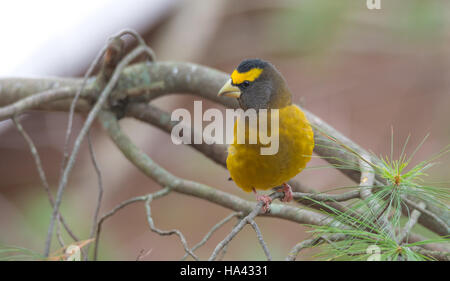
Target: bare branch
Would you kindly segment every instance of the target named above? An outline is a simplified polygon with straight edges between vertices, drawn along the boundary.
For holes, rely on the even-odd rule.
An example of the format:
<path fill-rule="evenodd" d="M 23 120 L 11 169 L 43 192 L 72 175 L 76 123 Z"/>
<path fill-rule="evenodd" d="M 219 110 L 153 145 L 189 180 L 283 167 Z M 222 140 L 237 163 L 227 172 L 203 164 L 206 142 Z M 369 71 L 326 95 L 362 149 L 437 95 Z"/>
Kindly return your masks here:
<path fill-rule="evenodd" d="M 293 198 L 296 200 L 312 200 L 324 202 L 329 202 L 327 201 L 336 202 L 346 201 L 348 200 L 358 198 L 360 197 L 360 192 L 356 190 L 340 194 L 335 194 L 313 193 L 307 193 L 293 192 Z"/>
<path fill-rule="evenodd" d="M 169 231 L 159 229 L 155 227 L 153 220 L 151 216 L 151 211 L 150 204 L 153 199 L 153 195 L 148 195 L 146 201 L 146 205 L 145 203 L 147 214 L 147 220 L 152 231 L 160 235 L 171 235 L 176 234 L 180 239 L 183 245 L 186 252 L 196 260 L 198 260 L 198 258 L 192 251 L 188 246 L 186 240 L 184 236 L 180 231 L 176 229 L 168 230 Z M 161 190 L 160 189 L 161 194 L 166 194 L 170 192 L 170 188 L 165 188 Z"/>
<path fill-rule="evenodd" d="M 125 201 L 122 202 L 115 207 L 110 211 L 104 215 L 99 219 L 98 224 L 96 230 L 96 236 L 94 248 L 94 260 L 97 260 L 98 255 L 98 251 L 100 239 L 100 236 L 102 228 L 104 221 L 112 216 L 120 210 L 129 205 L 137 202 L 141 202 L 146 200 L 148 196 L 137 196 L 139 197 L 134 197 Z"/>
<path fill-rule="evenodd" d="M 151 197 L 153 201 L 154 200 L 162 197 L 168 194 L 170 190 L 166 188 L 161 190 L 160 190 L 152 194 L 148 194 L 143 196 L 139 196 L 131 198 L 122 202 L 116 206 L 110 211 L 104 215 L 99 219 L 97 228 L 96 229 L 94 253 L 94 260 L 97 260 L 100 237 L 102 226 L 105 221 L 109 218 L 116 214 L 119 211 L 125 207 L 131 204 L 138 202 L 143 202 L 147 201 L 149 197 Z"/>
<path fill-rule="evenodd" d="M 441 243 L 431 243 L 427 244 L 424 244 L 420 246 L 428 250 L 435 251 L 450 252 L 450 248 L 448 245 Z M 408 237 L 408 243 L 413 243 L 423 241 L 429 239 L 421 235 L 414 233 L 409 233 Z"/>
<path fill-rule="evenodd" d="M 145 257 L 149 255 L 152 251 L 152 249 L 151 249 L 147 251 L 146 251 L 143 249 L 142 249 L 136 259 L 136 261 L 140 261 L 141 260 Z"/>
<path fill-rule="evenodd" d="M 192 247 L 191 251 L 193 252 L 205 244 L 215 231 L 225 224 L 233 218 L 237 216 L 241 216 L 243 214 L 240 212 L 233 212 L 225 218 L 211 228 L 211 229 L 203 238 L 199 243 Z M 181 259 L 181 260 L 185 260 L 188 255 L 187 252 Z"/>
<path fill-rule="evenodd" d="M 447 252 L 433 251 L 422 248 L 422 247 L 415 246 L 410 248 L 412 249 L 412 250 L 418 253 L 436 260 L 441 261 L 450 261 L 450 252 Z"/>
<path fill-rule="evenodd" d="M 336 234 L 332 235 L 329 235 L 317 237 L 305 240 L 295 245 L 291 250 L 285 260 L 288 261 L 295 261 L 297 257 L 301 250 L 322 244 L 324 242 L 331 242 L 340 241 L 346 239 L 347 236 L 343 234 Z"/>
<path fill-rule="evenodd" d="M 413 198 L 409 198 L 403 196 L 402 201 L 407 205 L 409 209 L 415 209 L 421 212 L 421 215 L 418 220 L 421 223 L 425 226 L 429 228 L 428 223 L 433 223 L 433 228 L 430 229 L 442 236 L 448 236 L 450 232 L 450 227 L 448 223 L 446 223 L 446 214 L 442 215 L 442 218 L 432 211 L 432 208 L 428 209 L 430 203 L 422 198 L 422 199 L 426 205 L 426 208 L 422 208 L 419 204 L 412 200 Z M 422 222 L 421 218 L 425 216 L 428 218 L 426 223 Z M 403 211 L 405 213 L 407 212 L 404 208 Z M 414 198 L 416 200 L 418 198 Z"/>
<path fill-rule="evenodd" d="M 138 103 L 132 103 L 127 106 L 127 116 L 132 117 L 155 126 L 165 132 L 170 134 L 174 126 L 179 123 L 175 121 L 171 121 L 170 115 L 166 112 L 150 104 Z M 195 134 L 199 134 L 191 127 L 185 127 L 184 130 L 191 131 L 191 142 L 190 146 L 197 150 L 221 166 L 226 167 L 227 149 L 227 145 L 221 144 L 207 144 L 204 142 L 197 144 L 193 141 Z"/>
<path fill-rule="evenodd" d="M 92 225 L 90 234 L 89 238 L 93 238 L 96 232 L 96 228 L 98 224 L 98 218 L 100 210 L 102 198 L 103 196 L 103 186 L 101 170 L 100 169 L 97 162 L 91 137 L 91 133 L 89 130 L 87 137 L 89 146 L 89 150 L 92 162 L 93 165 L 96 172 L 98 184 L 98 194 L 97 201 L 92 221 Z M 87 260 L 90 247 L 90 244 L 87 246 L 85 259 Z"/>
<path fill-rule="evenodd" d="M 222 250 L 216 259 L 218 261 L 219 261 L 223 260 L 226 254 L 228 247 L 229 244 L 225 245 L 222 249 Z M 241 222 L 238 220 L 233 227 L 234 228 Z"/>
<path fill-rule="evenodd" d="M 39 105 L 53 101 L 71 97 L 73 97 L 73 92 L 67 87 L 64 88 L 52 89 L 41 92 L 34 95 L 29 96 L 14 103 L 1 108 L 0 109 L 0 121 L 10 118 L 23 112 L 34 108 Z"/>
<path fill-rule="evenodd" d="M 52 193 L 51 195 L 50 187 L 45 174 L 39 154 L 35 145 L 31 138 L 20 123 L 17 117 L 13 117 L 13 122 L 19 132 L 23 137 L 27 143 L 29 147 L 37 168 L 43 186 L 49 200 L 51 206 L 54 207 L 54 199 Z M 80 241 L 78 238 L 69 227 L 65 221 L 63 216 L 58 212 L 58 218 L 71 238 L 75 241 Z M 60 244 L 64 244 L 59 234 L 58 237 Z"/>
<path fill-rule="evenodd" d="M 374 219 L 386 233 L 388 235 L 392 238 L 395 238 L 395 233 L 392 225 L 384 215 L 378 218 L 376 214 L 385 212 L 375 199 L 371 198 L 372 194 L 372 189 L 374 185 L 375 175 L 374 171 L 371 166 L 367 163 L 372 161 L 368 154 L 362 154 L 362 159 L 359 160 L 361 173 L 360 186 L 360 195 L 361 199 L 366 200 L 368 206 L 374 216 Z"/>
<path fill-rule="evenodd" d="M 400 243 L 406 239 L 412 228 L 417 222 L 418 219 L 421 214 L 420 211 L 416 210 L 413 210 L 410 217 L 408 221 L 405 225 L 403 229 L 401 231 L 398 236 L 397 243 Z M 425 208 L 425 203 L 422 202 L 418 204 L 421 208 Z"/>
<path fill-rule="evenodd" d="M 271 261 L 272 259 L 272 258 L 268 249 L 267 245 L 264 240 L 262 236 L 262 234 L 258 226 L 254 220 L 252 218 L 248 223 L 252 226 L 255 231 L 257 235 L 258 240 L 262 247 L 267 258 L 267 260 Z"/>
<path fill-rule="evenodd" d="M 233 228 L 229 235 L 228 235 L 218 244 L 208 260 L 211 261 L 215 260 L 220 251 L 228 244 L 229 244 L 234 237 L 244 228 L 244 226 L 254 220 L 255 217 L 261 212 L 264 202 L 260 201 L 256 204 L 254 209 L 245 217 L 241 220 L 237 226 Z M 270 198 L 273 200 L 277 198 L 280 199 L 285 195 L 280 192 L 275 192 L 270 195 Z M 267 247 L 262 239 L 261 235 L 261 239 L 263 247 L 267 257 L 270 259 L 270 254 L 268 254 L 268 249 L 266 253 Z M 259 228 L 256 234 L 258 235 Z M 257 230 L 255 227 L 255 231 Z"/>

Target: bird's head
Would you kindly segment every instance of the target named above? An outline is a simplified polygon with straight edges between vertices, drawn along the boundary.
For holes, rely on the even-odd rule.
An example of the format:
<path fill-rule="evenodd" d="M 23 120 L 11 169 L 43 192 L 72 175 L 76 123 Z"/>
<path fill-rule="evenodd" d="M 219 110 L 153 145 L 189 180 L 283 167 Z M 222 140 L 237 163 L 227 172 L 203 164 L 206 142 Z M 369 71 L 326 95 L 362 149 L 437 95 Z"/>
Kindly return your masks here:
<path fill-rule="evenodd" d="M 291 94 L 282 75 L 271 63 L 258 59 L 248 59 L 241 62 L 231 75 L 231 77 L 221 89 L 217 96 L 225 96 L 237 98 L 241 107 L 245 110 L 250 108 L 257 109 L 270 109 L 281 108 L 291 104 Z"/>

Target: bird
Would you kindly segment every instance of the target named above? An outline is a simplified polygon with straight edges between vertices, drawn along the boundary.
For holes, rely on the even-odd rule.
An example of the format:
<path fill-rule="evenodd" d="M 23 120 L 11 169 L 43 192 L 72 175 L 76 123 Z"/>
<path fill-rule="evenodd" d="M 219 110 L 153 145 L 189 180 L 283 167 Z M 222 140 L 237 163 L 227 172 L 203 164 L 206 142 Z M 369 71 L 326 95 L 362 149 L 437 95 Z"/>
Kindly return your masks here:
<path fill-rule="evenodd" d="M 218 97 L 231 97 L 237 100 L 242 110 L 254 109 L 260 119 L 264 108 L 270 112 L 273 108 L 278 110 L 278 151 L 271 155 L 262 155 L 260 148 L 264 146 L 258 138 L 257 143 L 248 143 L 249 127 L 245 126 L 245 142 L 240 144 L 237 140 L 237 132 L 238 122 L 249 121 L 238 118 L 234 125 L 234 134 L 232 143 L 228 146 L 228 155 L 226 161 L 226 165 L 232 179 L 236 185 L 246 192 L 254 192 L 258 201 L 263 201 L 262 212 L 269 212 L 272 199 L 267 195 L 258 195 L 257 190 L 265 190 L 276 188 L 284 193 L 283 202 L 290 202 L 293 196 L 291 187 L 287 182 L 303 170 L 311 158 L 314 146 L 314 134 L 309 121 L 300 107 L 292 103 L 292 95 L 282 74 L 269 62 L 259 59 L 247 59 L 242 61 L 232 73 L 229 79 L 218 92 Z M 271 127 L 268 120 L 267 131 Z M 256 130 L 260 130 L 259 125 Z M 267 112 L 266 116 L 271 115 Z"/>

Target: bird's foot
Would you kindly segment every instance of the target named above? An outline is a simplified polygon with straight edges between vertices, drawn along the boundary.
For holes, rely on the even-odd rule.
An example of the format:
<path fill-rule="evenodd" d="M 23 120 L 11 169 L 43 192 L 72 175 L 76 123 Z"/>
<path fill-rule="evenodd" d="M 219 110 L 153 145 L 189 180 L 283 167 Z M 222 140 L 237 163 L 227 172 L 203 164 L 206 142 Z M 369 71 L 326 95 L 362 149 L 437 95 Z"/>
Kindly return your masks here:
<path fill-rule="evenodd" d="M 270 205 L 272 201 L 271 197 L 267 195 L 257 195 L 256 200 L 258 201 L 262 201 L 263 203 L 263 208 L 262 206 L 263 213 L 265 213 L 269 212 L 270 208 Z"/>
<path fill-rule="evenodd" d="M 263 202 L 263 206 L 262 209 L 263 213 L 265 213 L 269 212 L 270 208 L 270 205 L 272 201 L 272 198 L 270 196 L 266 195 L 258 195 L 255 189 L 253 189 L 253 191 L 256 195 L 256 200 L 259 202 Z"/>
<path fill-rule="evenodd" d="M 289 184 L 285 183 L 283 183 L 283 188 L 279 191 L 282 191 L 284 193 L 284 197 L 280 200 L 283 202 L 289 202 L 293 199 L 293 195 L 291 186 Z"/>

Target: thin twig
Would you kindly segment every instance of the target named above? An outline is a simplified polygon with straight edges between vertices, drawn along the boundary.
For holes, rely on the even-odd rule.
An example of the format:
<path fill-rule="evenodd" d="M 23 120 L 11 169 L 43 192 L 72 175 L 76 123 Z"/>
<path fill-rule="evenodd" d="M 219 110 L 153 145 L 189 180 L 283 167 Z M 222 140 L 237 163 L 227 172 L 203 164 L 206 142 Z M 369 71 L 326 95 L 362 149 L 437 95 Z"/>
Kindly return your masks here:
<path fill-rule="evenodd" d="M 222 249 L 222 250 L 216 259 L 218 261 L 219 261 L 223 260 L 227 252 L 229 244 L 226 244 Z M 234 228 L 240 223 L 240 219 L 239 221 L 238 219 L 233 227 Z"/>
<path fill-rule="evenodd" d="M 195 259 L 193 260 L 198 260 L 198 258 L 191 250 L 188 246 L 185 238 L 183 234 L 177 229 L 168 230 L 168 231 L 157 228 L 154 224 L 151 214 L 151 210 L 150 203 L 151 203 L 153 199 L 153 195 L 148 195 L 146 201 L 146 205 L 145 203 L 147 214 L 147 220 L 151 230 L 156 233 L 163 236 L 176 234 L 180 239 L 184 247 L 186 253 L 187 253 Z M 166 194 L 170 192 L 170 188 L 165 188 L 157 192 L 162 194 Z"/>
<path fill-rule="evenodd" d="M 62 195 L 67 184 L 69 174 L 73 167 L 82 142 L 90 128 L 97 115 L 101 109 L 118 80 L 123 69 L 133 60 L 142 53 L 149 53 L 151 49 L 146 46 L 138 46 L 132 51 L 119 63 L 112 76 L 103 90 L 94 106 L 89 113 L 83 126 L 79 134 L 76 139 L 74 146 L 66 167 L 61 178 L 58 188 L 55 205 L 52 215 L 51 221 L 48 230 L 44 255 L 48 256 L 50 249 L 52 235 L 54 226 L 54 222 L 62 199 Z"/>
<path fill-rule="evenodd" d="M 444 229 L 445 229 L 446 234 L 450 232 L 450 225 L 445 222 L 442 218 L 438 216 L 430 210 L 429 210 L 424 207 L 424 208 L 419 204 L 410 199 L 405 197 L 406 196 L 402 196 L 402 201 L 409 207 L 407 208 L 415 209 L 421 212 L 421 216 L 419 217 L 419 221 L 420 221 L 422 217 L 426 215 L 427 216 L 433 219 L 434 221 L 438 222 L 440 226 Z M 440 235 L 443 236 L 445 235 Z"/>
<path fill-rule="evenodd" d="M 98 220 L 98 224 L 96 228 L 96 232 L 94 250 L 94 260 L 97 260 L 99 244 L 100 240 L 100 236 L 103 223 L 109 218 L 116 214 L 119 211 L 125 207 L 131 204 L 138 202 L 143 202 L 147 200 L 150 195 L 151 195 L 154 200 L 164 196 L 168 194 L 168 191 L 165 189 L 159 191 L 152 194 L 146 194 L 148 195 L 134 197 L 124 201 L 115 206 L 112 210 L 105 214 Z"/>
<path fill-rule="evenodd" d="M 147 198 L 147 196 L 139 196 L 127 200 L 122 202 L 100 218 L 96 229 L 96 237 L 94 247 L 94 260 L 97 260 L 100 237 L 101 232 L 104 221 L 112 216 L 117 212 L 127 206 L 134 203 L 139 202 L 145 201 Z"/>
<path fill-rule="evenodd" d="M 73 97 L 73 93 L 69 87 L 65 87 L 61 88 L 47 90 L 30 96 L 29 96 L 18 101 L 12 104 L 0 108 L 0 121 L 16 116 L 25 111 L 42 104 L 49 102 L 66 98 Z"/>
<path fill-rule="evenodd" d="M 450 252 L 433 251 L 422 248 L 422 247 L 415 246 L 410 248 L 412 249 L 412 250 L 420 254 L 425 256 L 430 257 L 433 259 L 441 261 L 450 261 Z"/>
<path fill-rule="evenodd" d="M 343 234 L 335 234 L 331 235 L 326 235 L 305 240 L 295 245 L 291 250 L 285 260 L 288 261 L 294 261 L 297 257 L 301 250 L 322 244 L 324 242 L 331 243 L 329 242 L 334 242 L 346 239 L 347 236 Z"/>
<path fill-rule="evenodd" d="M 258 240 L 262 247 L 267 258 L 267 260 L 271 261 L 272 259 L 272 258 L 268 249 L 268 247 L 264 240 L 262 236 L 262 234 L 258 226 L 254 220 L 252 218 L 250 221 L 249 219 L 249 224 L 252 226 L 255 231 L 257 235 Z"/>
<path fill-rule="evenodd" d="M 375 178 L 375 174 L 373 168 L 368 164 L 372 161 L 370 156 L 366 154 L 362 154 L 361 158 L 363 158 L 359 161 L 361 173 L 360 182 L 360 195 L 361 199 L 366 201 L 369 209 L 373 215 L 377 214 L 382 208 L 375 199 L 371 199 L 372 193 L 372 189 L 374 185 Z M 383 216 L 380 217 L 375 217 L 375 222 L 379 224 L 386 233 L 388 235 L 394 239 L 395 235 L 392 224 Z"/>
<path fill-rule="evenodd" d="M 73 100 L 72 100 L 69 111 L 68 123 L 65 136 L 65 141 L 63 149 L 63 159 L 61 165 L 61 178 L 63 173 L 66 166 L 66 163 L 69 156 L 69 143 L 73 124 L 73 120 L 75 109 L 76 104 L 81 94 L 87 83 L 89 76 L 91 75 L 103 56 L 103 55 L 108 47 L 106 44 L 99 52 L 89 67 L 83 78 L 81 86 L 78 88 Z"/>
<path fill-rule="evenodd" d="M 66 133 L 64 148 L 64 157 L 62 163 L 62 167 L 64 167 L 67 160 L 68 154 L 68 145 L 70 138 L 72 128 L 74 112 L 75 112 L 75 107 L 78 100 L 87 83 L 88 79 L 93 73 L 94 70 L 98 65 L 103 56 L 113 40 L 122 36 L 128 34 L 134 37 L 139 43 L 139 45 L 146 46 L 145 42 L 141 36 L 135 31 L 130 29 L 125 29 L 120 31 L 116 34 L 108 38 L 107 43 L 103 46 L 94 59 L 91 63 L 82 80 L 82 85 L 78 88 L 70 107 L 68 123 Z M 152 61 L 155 61 L 155 55 L 153 51 L 149 47 L 148 53 Z"/>
<path fill-rule="evenodd" d="M 101 203 L 104 189 L 103 188 L 102 176 L 101 171 L 97 162 L 93 145 L 91 137 L 91 131 L 89 131 L 87 136 L 91 158 L 92 163 L 96 172 L 98 184 L 98 193 L 97 202 L 92 221 L 92 225 L 90 234 L 89 238 L 93 238 L 96 232 L 96 228 L 98 224 L 98 218 L 101 206 Z M 86 249 L 87 255 L 85 256 L 85 260 L 87 260 L 90 247 L 90 243 Z"/>
<path fill-rule="evenodd" d="M 203 238 L 200 242 L 192 247 L 191 251 L 193 252 L 205 244 L 215 231 L 225 224 L 233 218 L 237 216 L 241 216 L 243 214 L 240 212 L 233 212 L 225 218 L 212 227 L 210 230 Z M 181 259 L 181 260 L 185 260 L 187 258 L 188 254 L 186 252 L 185 254 Z"/>
<path fill-rule="evenodd" d="M 82 92 L 86 86 L 88 79 L 93 73 L 94 70 L 98 65 L 103 56 L 113 40 L 122 36 L 128 34 L 134 37 L 139 43 L 139 45 L 146 46 L 145 42 L 141 36 L 135 31 L 130 29 L 125 29 L 120 31 L 115 35 L 108 38 L 107 42 L 98 53 L 90 65 L 83 78 L 81 85 L 77 90 L 70 106 L 69 113 L 68 123 L 66 131 L 64 147 L 63 148 L 63 158 L 61 168 L 61 176 L 65 167 L 69 153 L 69 149 L 68 149 L 73 123 L 73 119 L 76 105 L 79 98 Z M 155 61 L 155 55 L 153 51 L 149 47 L 147 51 L 152 61 Z"/>
<path fill-rule="evenodd" d="M 133 37 L 137 40 L 139 45 L 141 45 L 145 46 L 146 44 L 145 40 L 142 37 L 139 33 L 134 30 L 130 29 L 124 29 L 120 31 L 114 36 L 111 38 L 119 38 L 127 34 Z M 148 53 L 151 62 L 157 61 L 156 60 L 156 56 L 153 50 L 150 49 Z"/>
<path fill-rule="evenodd" d="M 336 202 L 347 201 L 351 199 L 359 198 L 361 193 L 357 190 L 354 191 L 352 191 L 340 194 L 335 194 L 313 193 L 309 193 L 293 192 L 293 199 L 297 200 L 310 199 L 317 201 L 326 202 L 330 201 L 332 202 Z"/>
<path fill-rule="evenodd" d="M 229 244 L 234 237 L 242 230 L 244 226 L 252 220 L 260 213 L 264 203 L 260 200 L 256 205 L 254 209 L 245 217 L 239 223 L 216 247 L 208 260 L 211 261 L 215 260 L 220 251 L 228 244 Z M 285 195 L 284 194 L 280 192 L 275 192 L 270 195 L 270 198 L 273 200 L 277 198 L 281 198 Z"/>
<path fill-rule="evenodd" d="M 49 184 L 47 180 L 39 154 L 35 145 L 33 141 L 26 131 L 25 131 L 23 127 L 15 115 L 13 118 L 13 122 L 19 132 L 23 137 L 27 143 L 29 147 L 37 168 L 38 170 L 39 176 L 52 208 L 54 207 L 54 199 L 52 193 L 51 193 Z M 58 212 L 58 218 L 69 235 L 74 241 L 80 241 L 78 238 L 69 227 L 65 221 L 63 216 Z M 61 245 L 62 239 L 58 238 Z"/>
<path fill-rule="evenodd" d="M 401 243 L 402 241 L 407 240 L 408 240 L 407 237 L 409 234 L 414 225 L 416 224 L 421 214 L 417 209 L 414 209 L 411 214 L 410 218 L 401 231 L 398 236 L 397 243 Z M 421 202 L 418 204 L 421 208 L 425 208 L 425 203 Z M 409 243 L 406 241 L 405 241 L 405 243 Z"/>
<path fill-rule="evenodd" d="M 65 243 L 61 233 L 61 224 L 59 216 L 60 216 L 58 213 L 57 218 L 56 231 L 55 231 L 57 239 L 59 243 L 62 248 L 65 248 Z"/>
<path fill-rule="evenodd" d="M 140 261 L 141 260 L 145 257 L 149 255 L 153 250 L 154 249 L 148 249 L 150 250 L 146 251 L 143 249 L 142 249 L 139 254 L 136 258 L 136 261 Z"/>

